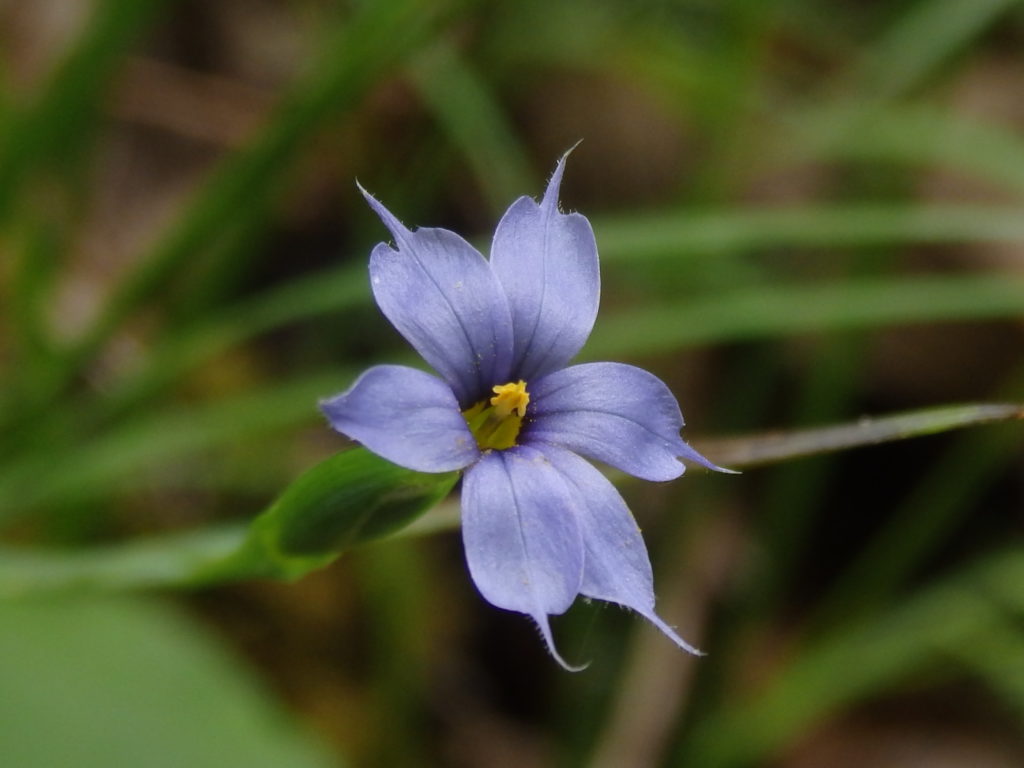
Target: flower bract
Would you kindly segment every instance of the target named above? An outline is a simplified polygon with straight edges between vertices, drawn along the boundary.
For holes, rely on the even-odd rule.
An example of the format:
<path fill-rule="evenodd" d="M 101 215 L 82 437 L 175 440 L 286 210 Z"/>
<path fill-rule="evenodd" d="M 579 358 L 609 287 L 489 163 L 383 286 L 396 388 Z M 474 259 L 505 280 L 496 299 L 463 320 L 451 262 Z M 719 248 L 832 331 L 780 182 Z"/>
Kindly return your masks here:
<path fill-rule="evenodd" d="M 668 481 L 684 473 L 682 459 L 715 468 L 680 438 L 683 421 L 677 401 L 662 380 L 635 366 L 610 362 L 568 365 L 590 335 L 598 310 L 600 285 L 597 247 L 591 227 L 584 215 L 559 211 L 558 198 L 566 158 L 560 159 L 540 203 L 525 195 L 513 203 L 496 227 L 489 260 L 452 231 L 432 228 L 408 229 L 378 201 L 360 188 L 393 237 L 393 245 L 379 243 L 371 253 L 369 270 L 372 292 L 381 311 L 438 375 L 397 365 L 378 365 L 364 372 L 347 391 L 323 402 L 321 408 L 334 428 L 391 462 L 420 472 L 464 471 L 461 500 L 463 542 L 470 575 L 484 598 L 497 607 L 526 614 L 535 620 L 553 657 L 570 669 L 555 648 L 548 617 L 564 613 L 579 595 L 628 606 L 652 622 L 684 650 L 698 653 L 656 615 L 651 567 L 639 529 L 618 491 L 584 456 L 650 481 Z"/>

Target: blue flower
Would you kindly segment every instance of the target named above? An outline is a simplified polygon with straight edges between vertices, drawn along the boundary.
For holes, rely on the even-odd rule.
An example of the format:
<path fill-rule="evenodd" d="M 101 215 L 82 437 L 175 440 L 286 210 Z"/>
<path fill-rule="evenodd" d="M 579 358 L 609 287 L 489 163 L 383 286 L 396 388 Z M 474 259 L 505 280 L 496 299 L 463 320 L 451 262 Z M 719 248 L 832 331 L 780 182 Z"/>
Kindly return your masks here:
<path fill-rule="evenodd" d="M 360 186 L 365 198 L 393 235 L 394 247 L 382 242 L 372 250 L 369 268 L 373 293 L 382 312 L 440 376 L 403 366 L 379 365 L 364 372 L 349 390 L 321 403 L 331 426 L 387 460 L 420 472 L 464 471 L 461 499 L 463 541 L 470 574 L 483 597 L 497 607 L 526 614 L 535 619 L 553 657 L 569 669 L 556 650 L 547 617 L 564 613 L 579 595 L 617 603 L 644 615 L 685 651 L 698 653 L 655 614 L 651 565 L 639 530 L 617 489 L 581 455 L 650 481 L 668 481 L 684 473 L 679 458 L 716 468 L 679 438 L 683 420 L 674 396 L 660 379 L 638 367 L 608 362 L 567 366 L 591 333 L 599 303 L 599 258 L 591 226 L 583 215 L 558 211 L 558 194 L 567 154 L 560 159 L 540 204 L 525 196 L 513 203 L 496 227 L 489 261 L 455 232 L 427 227 L 411 231 Z"/>

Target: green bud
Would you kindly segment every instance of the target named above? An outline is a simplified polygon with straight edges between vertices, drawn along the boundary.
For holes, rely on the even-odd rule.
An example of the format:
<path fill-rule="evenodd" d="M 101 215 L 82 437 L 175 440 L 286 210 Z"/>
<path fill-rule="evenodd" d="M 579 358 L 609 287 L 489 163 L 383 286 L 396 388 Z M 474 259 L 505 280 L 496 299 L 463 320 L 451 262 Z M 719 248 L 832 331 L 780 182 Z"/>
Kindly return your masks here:
<path fill-rule="evenodd" d="M 269 576 L 294 578 L 329 562 L 346 549 L 383 537 L 403 527 L 434 506 L 448 494 L 458 478 L 458 473 L 426 474 L 399 467 L 360 447 L 333 456 L 308 470 L 289 486 L 272 505 L 252 522 L 246 543 L 228 567 Z"/>

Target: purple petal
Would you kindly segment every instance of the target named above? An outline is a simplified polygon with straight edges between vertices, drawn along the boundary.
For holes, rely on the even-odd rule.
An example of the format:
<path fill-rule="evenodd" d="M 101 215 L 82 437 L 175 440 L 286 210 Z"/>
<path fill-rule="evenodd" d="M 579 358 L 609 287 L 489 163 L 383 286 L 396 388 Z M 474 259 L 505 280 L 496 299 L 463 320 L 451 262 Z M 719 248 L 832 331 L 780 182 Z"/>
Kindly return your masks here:
<path fill-rule="evenodd" d="M 541 450 L 566 480 L 584 508 L 578 516 L 585 549 L 584 572 L 580 592 L 591 598 L 614 602 L 632 609 L 649 620 L 685 651 L 700 655 L 699 651 L 685 641 L 656 614 L 652 570 L 640 531 L 625 503 L 613 485 L 597 470 L 587 462 L 569 451 L 548 445 Z"/>
<path fill-rule="evenodd" d="M 539 441 L 561 446 L 611 465 L 636 477 L 657 481 L 673 479 L 683 473 L 685 467 L 677 460 L 679 456 L 713 467 L 682 441 L 679 434 L 683 421 L 676 399 L 663 382 L 652 374 L 637 367 L 618 363 L 590 363 L 565 368 L 529 385 L 531 416 L 520 437 L 523 442 Z"/>
<path fill-rule="evenodd" d="M 522 197 L 509 208 L 496 229 L 491 252 L 491 264 L 506 292 L 511 310 L 514 334 L 513 372 L 527 381 L 563 367 L 580 350 L 590 333 L 596 317 L 599 299 L 599 271 L 596 244 L 589 221 L 580 214 L 563 214 L 558 211 L 558 194 L 566 157 L 562 156 L 540 204 L 528 197 Z"/>
<path fill-rule="evenodd" d="M 561 614 L 572 604 L 580 589 L 584 559 L 575 503 L 562 477 L 539 451 L 524 446 L 488 453 L 465 473 L 462 491 L 462 526 L 464 546 L 471 575 L 482 596 L 496 607 L 527 614 L 536 621 L 552 655 L 565 667 L 570 668 L 556 652 L 548 621 L 548 614 Z"/>
<path fill-rule="evenodd" d="M 397 249 L 381 243 L 372 250 L 370 262 L 371 285 L 378 305 L 394 326 L 449 384 L 463 409 L 485 396 L 495 383 L 509 381 L 512 349 L 512 326 L 507 300 L 500 284 L 486 259 L 460 236 L 444 229 L 422 228 L 414 232 L 407 229 L 381 204 L 360 188 L 368 202 L 392 233 Z"/>
<path fill-rule="evenodd" d="M 443 472 L 461 469 L 475 461 L 479 455 L 477 445 L 460 411 L 454 395 L 446 384 L 428 373 L 403 366 L 384 365 L 371 368 L 362 374 L 346 392 L 321 402 L 321 409 L 336 430 L 361 443 L 371 451 L 398 465 L 421 472 Z"/>

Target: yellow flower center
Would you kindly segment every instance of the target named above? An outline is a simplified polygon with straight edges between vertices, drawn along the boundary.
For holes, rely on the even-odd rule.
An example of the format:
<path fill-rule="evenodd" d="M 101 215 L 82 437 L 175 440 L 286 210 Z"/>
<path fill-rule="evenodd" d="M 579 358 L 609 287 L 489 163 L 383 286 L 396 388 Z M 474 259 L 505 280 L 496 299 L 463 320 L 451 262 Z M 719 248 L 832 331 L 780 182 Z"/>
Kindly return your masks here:
<path fill-rule="evenodd" d="M 488 400 L 482 400 L 462 413 L 481 450 L 495 449 L 504 450 L 515 445 L 530 398 L 525 381 L 521 381 L 498 385 L 491 388 L 495 395 Z"/>

